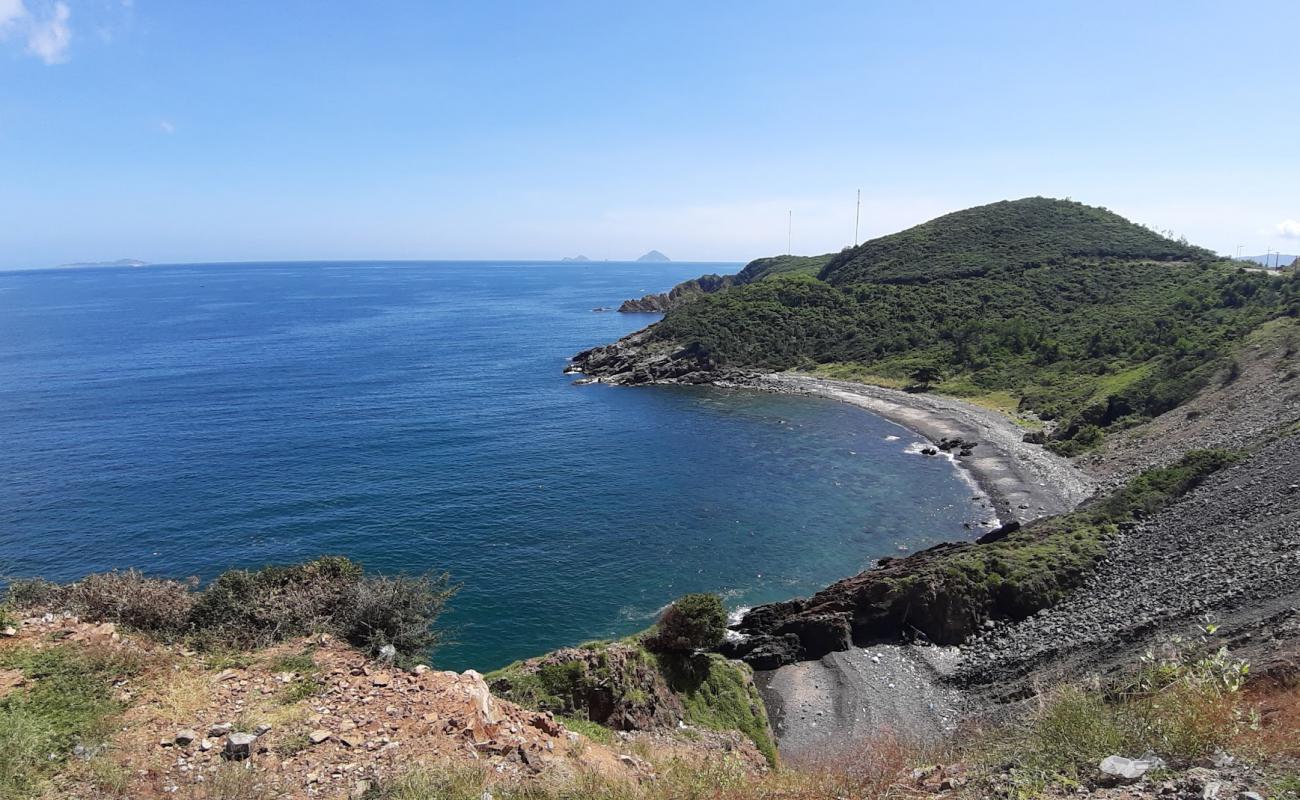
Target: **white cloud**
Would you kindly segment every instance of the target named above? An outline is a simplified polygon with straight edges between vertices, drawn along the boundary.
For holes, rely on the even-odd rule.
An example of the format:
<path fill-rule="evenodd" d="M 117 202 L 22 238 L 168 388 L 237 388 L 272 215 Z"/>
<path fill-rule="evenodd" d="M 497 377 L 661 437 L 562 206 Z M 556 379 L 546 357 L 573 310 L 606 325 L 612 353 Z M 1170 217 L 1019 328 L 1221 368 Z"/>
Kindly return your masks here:
<path fill-rule="evenodd" d="M 71 9 L 64 1 L 45 5 L 39 14 L 28 8 L 24 0 L 0 0 L 0 39 L 14 37 L 25 41 L 27 53 L 41 59 L 47 64 L 57 64 L 67 60 L 67 53 L 71 40 L 71 31 L 69 24 Z"/>
<path fill-rule="evenodd" d="M 159 127 L 162 132 L 169 135 L 174 133 L 176 129 L 174 124 L 168 120 L 160 120 Z"/>
<path fill-rule="evenodd" d="M 1287 238 L 1300 239 L 1300 222 L 1291 218 L 1279 223 L 1275 226 L 1277 231 L 1282 237 Z"/>
<path fill-rule="evenodd" d="M 9 28 L 21 20 L 27 17 L 27 11 L 22 0 L 0 0 L 0 35 L 5 34 Z"/>
<path fill-rule="evenodd" d="M 71 31 L 68 24 L 71 14 L 70 8 L 63 2 L 56 2 L 48 16 L 43 19 L 32 21 L 28 34 L 27 48 L 28 52 L 39 57 L 47 64 L 61 63 L 67 59 L 67 52 L 71 38 Z"/>

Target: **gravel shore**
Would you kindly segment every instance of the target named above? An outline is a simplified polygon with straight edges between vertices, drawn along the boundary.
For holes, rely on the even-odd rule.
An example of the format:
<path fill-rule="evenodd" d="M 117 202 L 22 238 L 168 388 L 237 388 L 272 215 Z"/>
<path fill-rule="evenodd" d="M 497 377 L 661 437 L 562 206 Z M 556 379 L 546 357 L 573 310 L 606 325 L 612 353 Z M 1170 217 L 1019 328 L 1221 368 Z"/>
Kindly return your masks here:
<path fill-rule="evenodd" d="M 855 405 L 900 425 L 932 442 L 954 438 L 979 442 L 972 455 L 955 459 L 956 464 L 969 472 L 981 490 L 988 495 L 1002 523 L 1017 521 L 1023 523 L 1040 517 L 1068 512 L 1093 494 L 1097 484 L 1068 461 L 1036 445 L 1023 442 L 1024 430 L 1003 414 L 952 397 L 906 392 L 863 384 L 785 373 L 763 375 L 746 381 L 747 386 L 777 392 L 815 395 Z"/>

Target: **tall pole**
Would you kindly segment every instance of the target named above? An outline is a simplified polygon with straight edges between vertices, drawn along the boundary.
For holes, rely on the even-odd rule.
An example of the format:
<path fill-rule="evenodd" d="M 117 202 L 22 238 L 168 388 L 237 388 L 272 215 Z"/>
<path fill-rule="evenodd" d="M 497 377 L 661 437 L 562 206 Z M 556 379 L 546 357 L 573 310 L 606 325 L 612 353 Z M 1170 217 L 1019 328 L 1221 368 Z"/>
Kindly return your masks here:
<path fill-rule="evenodd" d="M 1240 244 L 1238 245 L 1237 246 L 1237 252 L 1236 254 L 1237 258 L 1240 258 L 1244 245 Z"/>
<path fill-rule="evenodd" d="M 861 192 L 859 188 L 857 191 L 857 202 L 855 212 L 855 218 L 854 247 L 856 247 L 858 243 L 859 233 L 860 209 L 861 199 Z"/>
<path fill-rule="evenodd" d="M 788 232 L 787 251 L 787 255 L 792 255 L 792 210 L 788 210 Z"/>

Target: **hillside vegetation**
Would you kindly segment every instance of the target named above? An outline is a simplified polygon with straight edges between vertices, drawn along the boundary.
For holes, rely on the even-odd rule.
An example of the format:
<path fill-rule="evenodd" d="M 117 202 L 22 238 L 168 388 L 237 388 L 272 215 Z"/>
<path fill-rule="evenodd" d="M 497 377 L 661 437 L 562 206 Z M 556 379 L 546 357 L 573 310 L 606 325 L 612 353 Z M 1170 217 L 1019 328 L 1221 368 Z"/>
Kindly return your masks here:
<path fill-rule="evenodd" d="M 1200 249 L 1166 238 L 1104 210 L 1066 201 L 1032 198 L 967 209 L 828 257 L 761 259 L 745 269 L 763 277 L 676 306 L 649 333 L 649 341 L 678 343 L 694 359 L 718 368 L 778 370 L 850 365 L 855 372 L 893 382 L 914 380 L 941 391 L 963 396 L 1010 393 L 1023 409 L 1055 422 L 1050 447 L 1066 455 L 1097 445 L 1106 431 L 1133 425 L 1176 407 L 1205 385 L 1232 343 L 1266 320 L 1300 313 L 1300 280 L 1247 272 Z M 824 259 L 824 265 L 815 276 L 810 268 Z"/>

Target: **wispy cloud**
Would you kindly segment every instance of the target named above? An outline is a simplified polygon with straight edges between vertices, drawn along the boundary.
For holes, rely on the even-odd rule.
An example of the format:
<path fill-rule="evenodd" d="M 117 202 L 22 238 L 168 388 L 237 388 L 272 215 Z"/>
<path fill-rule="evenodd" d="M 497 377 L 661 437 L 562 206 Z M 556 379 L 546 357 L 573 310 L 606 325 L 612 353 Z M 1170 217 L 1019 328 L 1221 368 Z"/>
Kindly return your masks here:
<path fill-rule="evenodd" d="M 42 7 L 39 14 L 26 7 L 24 0 L 0 0 L 0 40 L 15 37 L 25 41 L 27 53 L 39 58 L 47 64 L 58 64 L 67 60 L 72 35 L 70 26 L 71 8 L 64 2 L 57 2 Z"/>
<path fill-rule="evenodd" d="M 1288 219 L 1279 223 L 1275 226 L 1278 233 L 1285 238 L 1300 239 L 1300 221 L 1292 219 Z"/>
<path fill-rule="evenodd" d="M 28 15 L 23 0 L 0 0 L 0 35 L 6 35 L 20 21 Z"/>
<path fill-rule="evenodd" d="M 159 126 L 160 130 L 165 134 L 172 135 L 176 129 L 174 124 L 168 120 L 165 119 L 160 121 Z"/>
<path fill-rule="evenodd" d="M 71 31 L 68 24 L 71 14 L 70 9 L 66 3 L 58 2 L 53 7 L 48 16 L 34 21 L 28 36 L 27 51 L 39 57 L 47 64 L 56 64 L 66 60 L 71 38 Z"/>

